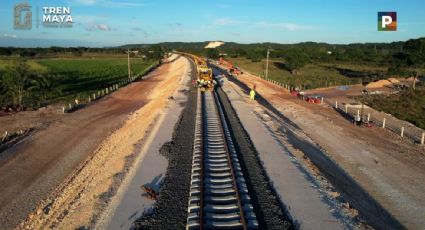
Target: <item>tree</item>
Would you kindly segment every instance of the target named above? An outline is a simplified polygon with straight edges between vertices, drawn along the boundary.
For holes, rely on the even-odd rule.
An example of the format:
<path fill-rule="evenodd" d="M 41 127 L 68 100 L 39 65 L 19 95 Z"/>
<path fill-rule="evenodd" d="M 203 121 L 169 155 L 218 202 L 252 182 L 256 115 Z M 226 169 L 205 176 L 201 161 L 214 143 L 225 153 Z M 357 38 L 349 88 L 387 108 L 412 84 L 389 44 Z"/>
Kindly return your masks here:
<path fill-rule="evenodd" d="M 159 45 L 153 45 L 149 47 L 146 56 L 151 59 L 157 60 L 161 60 L 163 57 L 165 52 L 164 52 L 163 48 Z"/>
<path fill-rule="evenodd" d="M 0 55 L 5 56 L 10 56 L 12 55 L 12 51 L 11 48 L 5 48 L 1 47 L 0 50 Z"/>
<path fill-rule="evenodd" d="M 50 74 L 46 75 L 38 75 L 32 80 L 31 81 L 31 85 L 28 89 L 34 92 L 40 96 L 42 102 L 46 100 L 51 93 L 59 92 L 58 88 L 56 86 L 55 78 L 56 76 Z"/>
<path fill-rule="evenodd" d="M 14 63 L 6 68 L 6 71 L 2 81 L 3 85 L 7 92 L 11 94 L 13 99 L 13 105 L 20 109 L 24 108 L 23 107 L 23 99 L 26 92 L 28 88 L 30 81 L 29 67 L 25 60 L 19 59 Z"/>
<path fill-rule="evenodd" d="M 412 48 L 408 49 L 404 52 L 400 52 L 394 55 L 393 56 L 393 64 L 394 65 L 389 68 L 388 73 L 391 73 L 391 70 L 396 69 L 397 69 L 399 73 L 403 73 L 403 75 L 413 75 L 413 85 L 412 87 L 415 91 L 416 81 L 417 77 L 418 79 L 418 70 L 424 63 L 423 59 L 425 58 L 425 55 L 422 54 L 419 47 Z M 413 71 L 411 70 L 413 67 Z"/>
<path fill-rule="evenodd" d="M 291 73 L 296 75 L 299 73 L 299 69 L 306 65 L 309 61 L 310 61 L 308 56 L 303 52 L 298 50 L 290 50 L 292 51 L 288 51 L 285 56 L 286 63 L 286 67 L 291 71 Z"/>
<path fill-rule="evenodd" d="M 206 55 L 208 58 L 215 59 L 219 58 L 219 51 L 218 53 L 217 49 L 213 48 L 208 48 L 210 49 L 206 49 Z"/>

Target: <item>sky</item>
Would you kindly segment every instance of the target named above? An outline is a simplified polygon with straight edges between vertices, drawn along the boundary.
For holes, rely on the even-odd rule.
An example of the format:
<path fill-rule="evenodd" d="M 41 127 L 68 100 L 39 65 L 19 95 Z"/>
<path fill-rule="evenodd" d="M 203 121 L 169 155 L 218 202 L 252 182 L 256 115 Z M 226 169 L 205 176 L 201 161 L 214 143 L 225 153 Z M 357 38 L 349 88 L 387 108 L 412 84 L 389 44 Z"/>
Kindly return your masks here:
<path fill-rule="evenodd" d="M 0 46 L 33 47 L 66 46 L 79 46 L 102 47 L 130 44 L 144 44 L 179 41 L 184 42 L 212 41 L 219 40 L 227 42 L 252 43 L 261 42 L 296 43 L 309 41 L 342 44 L 353 43 L 402 41 L 414 38 L 425 37 L 425 0 L 261 0 L 217 0 L 211 1 L 195 0 L 50 0 L 0 0 Z M 73 24 L 71 28 L 45 28 L 41 25 L 37 28 L 35 20 L 37 7 L 40 19 L 44 6 L 53 7 L 70 7 Z M 18 30 L 13 27 L 13 10 L 15 5 L 26 1 L 32 6 L 33 22 L 31 30 Z M 383 32 L 377 30 L 377 11 L 397 11 L 397 32 Z"/>

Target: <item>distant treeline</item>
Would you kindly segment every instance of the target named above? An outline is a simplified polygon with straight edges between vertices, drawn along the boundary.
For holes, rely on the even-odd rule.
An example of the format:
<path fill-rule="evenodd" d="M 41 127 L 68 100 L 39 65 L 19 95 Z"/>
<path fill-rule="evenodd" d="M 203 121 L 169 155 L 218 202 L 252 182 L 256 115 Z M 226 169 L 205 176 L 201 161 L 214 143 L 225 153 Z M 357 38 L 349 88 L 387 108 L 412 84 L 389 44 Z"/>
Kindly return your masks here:
<path fill-rule="evenodd" d="M 75 56 L 81 56 L 85 53 L 100 54 L 125 54 L 127 51 L 127 47 L 110 47 L 102 48 L 80 47 L 57 47 L 53 46 L 48 48 L 28 48 L 6 47 L 0 47 L 0 56 L 19 56 L 24 58 L 28 58 L 45 57 L 64 54 L 67 53 L 72 54 Z M 164 52 L 163 48 L 159 45 L 146 45 L 142 47 L 138 47 L 139 54 L 144 54 L 147 58 L 152 59 L 159 59 L 163 56 Z"/>
<path fill-rule="evenodd" d="M 294 69 L 303 64 L 311 62 L 314 63 L 320 62 L 331 63 L 336 61 L 343 62 L 348 62 L 368 65 L 373 64 L 381 66 L 388 66 L 390 72 L 399 75 L 407 75 L 412 73 L 404 73 L 405 67 L 414 68 L 422 68 L 425 63 L 425 38 L 419 38 L 406 41 L 387 43 L 364 43 L 342 44 L 333 44 L 310 42 L 291 44 L 265 43 L 242 44 L 231 42 L 225 44 L 215 49 L 207 49 L 203 48 L 210 42 L 167 42 L 155 44 L 133 44 L 116 47 L 99 48 L 79 47 L 73 47 L 67 48 L 61 47 L 39 48 L 26 48 L 0 47 L 0 56 L 5 56 L 18 55 L 24 57 L 28 57 L 47 56 L 62 53 L 71 53 L 77 56 L 87 53 L 123 54 L 129 48 L 137 50 L 142 54 L 148 55 L 151 58 L 159 58 L 165 52 L 175 50 L 188 52 L 212 58 L 217 58 L 221 55 L 225 55 L 229 57 L 245 57 L 254 62 L 266 58 L 267 53 L 267 49 L 271 49 L 270 58 L 275 58 L 290 59 Z"/>
<path fill-rule="evenodd" d="M 425 38 L 419 38 L 401 42 L 383 43 L 373 43 L 333 44 L 309 42 L 294 44 L 260 43 L 249 44 L 227 43 L 215 49 L 204 49 L 208 42 L 188 43 L 160 43 L 159 45 L 166 50 L 173 50 L 171 49 L 186 51 L 213 58 L 217 58 L 221 55 L 226 55 L 230 57 L 245 57 L 254 62 L 266 58 L 267 53 L 267 49 L 271 49 L 270 58 L 275 58 L 290 59 L 294 69 L 306 63 L 322 63 L 343 62 L 370 65 L 384 66 L 388 67 L 389 74 L 400 75 L 412 75 L 411 69 L 423 68 L 425 63 Z"/>

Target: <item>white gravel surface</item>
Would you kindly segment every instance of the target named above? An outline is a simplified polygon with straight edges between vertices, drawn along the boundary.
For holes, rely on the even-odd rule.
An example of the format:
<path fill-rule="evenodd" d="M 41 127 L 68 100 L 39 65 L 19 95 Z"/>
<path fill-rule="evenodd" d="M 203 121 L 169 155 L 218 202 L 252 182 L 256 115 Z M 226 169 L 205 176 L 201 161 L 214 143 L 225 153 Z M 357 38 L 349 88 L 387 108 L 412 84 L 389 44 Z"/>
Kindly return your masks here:
<path fill-rule="evenodd" d="M 314 184 L 310 182 L 305 174 L 293 161 L 295 160 L 287 150 L 276 141 L 261 121 L 254 113 L 254 103 L 249 103 L 245 95 L 239 92 L 225 79 L 223 79 L 223 90 L 225 91 L 238 115 L 241 122 L 250 136 L 253 143 L 258 152 L 266 170 L 281 200 L 286 206 L 295 222 L 303 229 L 344 229 L 337 218 L 332 215 L 330 207 L 322 199 L 320 193 L 317 189 Z"/>
<path fill-rule="evenodd" d="M 174 127 L 177 122 L 184 107 L 181 105 L 188 99 L 184 92 L 189 89 L 187 85 L 190 80 L 190 65 L 185 65 L 187 67 L 179 84 L 176 88 L 176 91 L 170 101 L 169 106 L 162 111 L 159 118 L 156 123 L 138 157 L 133 168 L 131 170 L 115 196 L 97 224 L 96 229 L 109 229 L 113 230 L 122 229 L 130 229 L 135 220 L 141 217 L 145 211 L 150 211 L 153 207 L 155 201 L 142 196 L 143 192 L 141 186 L 146 184 L 154 188 L 158 191 L 162 181 L 164 179 L 168 163 L 165 157 L 159 154 L 159 150 L 163 144 L 171 140 Z"/>

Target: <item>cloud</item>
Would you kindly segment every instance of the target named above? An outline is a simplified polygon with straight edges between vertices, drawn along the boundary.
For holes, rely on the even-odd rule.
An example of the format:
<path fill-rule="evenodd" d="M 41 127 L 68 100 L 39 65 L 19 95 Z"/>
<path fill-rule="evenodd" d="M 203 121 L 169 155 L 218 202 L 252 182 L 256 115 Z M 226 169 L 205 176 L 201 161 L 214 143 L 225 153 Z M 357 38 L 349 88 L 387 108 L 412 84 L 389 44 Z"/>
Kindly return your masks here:
<path fill-rule="evenodd" d="M 312 30 L 316 30 L 319 28 L 314 26 L 308 25 L 303 25 L 291 23 L 285 23 L 287 22 L 279 23 L 272 23 L 264 21 L 262 21 L 255 24 L 254 23 L 254 27 L 260 28 L 273 29 L 277 29 L 291 31 L 299 31 Z"/>
<path fill-rule="evenodd" d="M 75 15 L 74 17 L 74 21 L 77 25 L 81 25 L 82 26 L 88 31 L 94 31 L 98 30 L 103 31 L 110 31 L 113 29 L 104 22 L 107 17 L 108 16 L 102 15 L 97 15 L 99 16 L 93 15 Z"/>
<path fill-rule="evenodd" d="M 111 29 L 108 25 L 104 24 L 98 24 L 96 25 L 97 29 L 105 31 L 110 31 Z"/>
<path fill-rule="evenodd" d="M 241 22 L 228 18 L 220 18 L 213 21 L 214 26 L 215 25 L 219 25 L 221 26 L 228 25 L 232 25 L 240 23 Z"/>
<path fill-rule="evenodd" d="M 104 24 L 97 24 L 93 23 L 93 24 L 86 26 L 86 30 L 89 31 L 94 31 L 98 30 L 103 31 L 111 31 L 112 29 L 108 25 Z"/>
<path fill-rule="evenodd" d="M 19 37 L 15 34 L 3 34 L 3 37 L 10 38 L 16 38 Z"/>
<path fill-rule="evenodd" d="M 74 22 L 79 23 L 87 24 L 88 23 L 93 23 L 97 21 L 105 20 L 108 17 L 104 15 L 80 15 L 78 14 L 73 16 Z"/>

